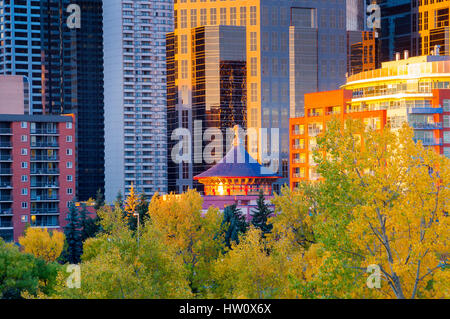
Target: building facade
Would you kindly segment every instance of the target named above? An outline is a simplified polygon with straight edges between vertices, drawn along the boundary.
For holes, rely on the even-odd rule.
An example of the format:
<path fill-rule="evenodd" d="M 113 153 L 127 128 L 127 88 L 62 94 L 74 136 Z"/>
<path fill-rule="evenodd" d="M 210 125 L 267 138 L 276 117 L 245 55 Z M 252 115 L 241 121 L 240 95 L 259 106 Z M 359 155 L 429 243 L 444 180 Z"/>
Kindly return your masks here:
<path fill-rule="evenodd" d="M 112 202 L 118 193 L 128 194 L 132 183 L 137 191 L 150 196 L 156 192 L 167 193 L 167 161 L 166 78 L 166 33 L 173 31 L 173 0 L 155 1 L 103 0 L 104 18 L 105 90 L 105 160 L 106 202 Z"/>
<path fill-rule="evenodd" d="M 0 114 L 0 237 L 8 241 L 17 241 L 27 226 L 61 230 L 66 223 L 65 219 L 68 209 L 68 203 L 73 200 L 76 192 L 76 159 L 75 155 L 76 143 L 75 117 L 70 115 L 60 116 Z"/>
<path fill-rule="evenodd" d="M 413 44 L 413 52 L 417 55 L 428 55 L 438 47 L 441 55 L 449 55 L 450 53 L 449 39 L 450 31 L 450 17 L 449 15 L 450 1 L 446 0 L 435 0 L 423 1 L 413 0 L 412 3 L 413 14 L 412 12 Z"/>
<path fill-rule="evenodd" d="M 26 0 L 6 0 L 0 2 L 1 31 L 0 54 L 0 74 L 24 76 L 29 88 L 29 104 L 25 106 L 25 112 L 30 115 L 39 114 L 53 115 L 68 114 L 75 114 L 77 118 L 77 168 L 78 198 L 83 201 L 95 196 L 97 190 L 104 190 L 104 117 L 103 94 L 103 75 L 102 0 L 44 0 L 40 1 Z M 70 5 L 79 5 L 81 25 L 72 27 L 67 24 L 72 13 Z"/>
<path fill-rule="evenodd" d="M 420 140 L 424 146 L 434 149 L 438 153 L 450 158 L 450 56 L 421 56 L 395 61 L 382 63 L 382 68 L 350 76 L 341 90 L 306 94 L 307 112 L 304 117 L 291 119 L 291 159 L 290 185 L 293 189 L 299 182 L 307 180 L 316 180 L 321 177 L 315 172 L 312 153 L 316 144 L 316 137 L 326 129 L 326 124 L 334 115 L 343 121 L 348 118 L 360 118 L 369 126 L 375 129 L 382 129 L 386 124 L 393 130 L 400 128 L 406 121 L 414 130 L 414 138 L 416 142 Z"/>
<path fill-rule="evenodd" d="M 246 124 L 248 129 L 256 131 L 257 139 L 249 139 L 247 146 L 249 153 L 265 165 L 270 165 L 273 170 L 284 176 L 273 185 L 276 192 L 280 186 L 288 182 L 289 160 L 289 118 L 303 114 L 303 93 L 314 91 L 335 89 L 345 82 L 345 75 L 347 71 L 347 8 L 351 8 L 345 0 L 333 1 L 250 0 L 245 2 L 233 1 L 193 1 L 183 0 L 175 2 L 175 31 L 167 35 L 168 57 L 168 151 L 170 155 L 176 142 L 172 141 L 172 130 L 183 127 L 183 111 L 188 118 L 189 130 L 193 136 L 193 94 L 196 75 L 193 71 L 196 64 L 194 46 L 195 34 L 198 27 L 228 26 L 245 28 L 247 73 L 246 80 Z M 188 188 L 200 187 L 193 179 L 196 173 L 192 163 L 169 163 L 169 191 L 179 193 Z M 357 27 L 358 17 L 348 23 Z"/>

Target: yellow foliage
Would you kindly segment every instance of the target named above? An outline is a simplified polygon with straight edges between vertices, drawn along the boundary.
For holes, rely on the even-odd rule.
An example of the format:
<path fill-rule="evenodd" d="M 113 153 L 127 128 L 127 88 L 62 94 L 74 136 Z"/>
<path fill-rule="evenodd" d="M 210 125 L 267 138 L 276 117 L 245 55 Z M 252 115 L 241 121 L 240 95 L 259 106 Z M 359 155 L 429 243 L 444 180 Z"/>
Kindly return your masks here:
<path fill-rule="evenodd" d="M 39 228 L 33 228 L 29 227 L 25 232 L 25 236 L 19 238 L 19 244 L 23 246 L 23 252 L 33 254 L 35 257 L 40 258 L 48 262 L 52 262 L 56 260 L 61 254 L 63 249 L 65 237 L 63 233 L 58 231 L 54 231 L 50 234 L 47 229 Z"/>

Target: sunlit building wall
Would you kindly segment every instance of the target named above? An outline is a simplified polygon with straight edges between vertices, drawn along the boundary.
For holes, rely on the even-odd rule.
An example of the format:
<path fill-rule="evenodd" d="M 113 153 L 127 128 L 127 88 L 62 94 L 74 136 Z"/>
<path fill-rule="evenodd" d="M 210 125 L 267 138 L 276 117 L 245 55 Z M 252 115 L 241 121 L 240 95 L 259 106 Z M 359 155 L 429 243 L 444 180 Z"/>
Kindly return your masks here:
<path fill-rule="evenodd" d="M 175 53 L 167 58 L 173 63 L 168 67 L 168 81 L 173 83 L 168 92 L 169 108 L 168 112 L 172 112 L 175 104 L 176 117 L 181 120 L 183 108 L 192 108 L 192 100 L 181 99 L 183 89 L 192 92 L 193 79 L 192 74 L 193 65 L 192 47 L 193 31 L 196 27 L 222 25 L 245 27 L 246 36 L 247 88 L 247 128 L 266 129 L 269 142 L 277 142 L 276 160 L 272 161 L 272 167 L 278 168 L 278 173 L 284 177 L 273 187 L 276 192 L 281 185 L 287 183 L 289 171 L 289 118 L 303 113 L 303 91 L 336 89 L 345 82 L 345 74 L 347 70 L 347 4 L 346 0 L 328 1 L 255 0 L 241 1 L 206 1 L 178 0 L 175 4 L 175 32 L 167 36 L 168 47 L 172 47 Z M 183 164 L 174 165 L 172 170 L 169 163 L 169 191 L 181 192 L 185 188 L 193 186 L 192 175 L 185 179 L 181 177 Z M 261 144 L 261 139 L 256 143 L 249 143 L 248 150 L 252 156 L 261 161 L 263 148 L 270 153 L 270 147 Z M 279 136 L 271 141 L 271 128 L 279 128 Z M 170 143 L 171 132 L 169 130 L 169 154 L 171 151 Z M 300 68 L 298 63 L 302 64 L 308 68 Z M 306 90 L 301 85 L 307 85 Z"/>

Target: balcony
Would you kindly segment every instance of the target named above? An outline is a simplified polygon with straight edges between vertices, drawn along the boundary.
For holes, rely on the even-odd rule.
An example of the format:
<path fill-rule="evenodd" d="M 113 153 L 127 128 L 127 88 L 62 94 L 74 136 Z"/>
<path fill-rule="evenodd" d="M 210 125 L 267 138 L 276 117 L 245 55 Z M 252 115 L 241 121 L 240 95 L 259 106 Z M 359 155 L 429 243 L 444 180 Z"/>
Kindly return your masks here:
<path fill-rule="evenodd" d="M 43 168 L 41 169 L 31 169 L 30 174 L 33 175 L 59 175 L 59 169 L 49 169 Z"/>
<path fill-rule="evenodd" d="M 293 159 L 292 163 L 293 162 L 295 164 L 305 164 L 305 160 L 299 159 Z"/>
<path fill-rule="evenodd" d="M 57 135 L 59 134 L 59 130 L 57 129 L 47 129 L 43 128 L 45 129 L 32 129 L 30 130 L 30 134 L 37 135 Z"/>
<path fill-rule="evenodd" d="M 442 114 L 443 112 L 443 108 L 441 107 L 437 108 L 431 107 L 413 107 L 408 109 L 408 113 L 411 114 Z"/>
<path fill-rule="evenodd" d="M 3 216 L 12 216 L 13 214 L 13 213 L 12 209 L 7 209 L 3 210 L 0 210 L 0 215 Z"/>
<path fill-rule="evenodd" d="M 31 156 L 30 160 L 39 162 L 40 161 L 44 162 L 53 161 L 59 161 L 59 156 L 56 155 L 52 156 L 43 155 L 40 155 L 36 156 Z"/>
<path fill-rule="evenodd" d="M 0 228 L 13 228 L 13 225 L 11 220 L 8 220 L 8 221 L 0 219 Z"/>
<path fill-rule="evenodd" d="M 0 135 L 11 135 L 12 133 L 12 129 L 10 128 L 0 128 Z"/>
<path fill-rule="evenodd" d="M 295 144 L 291 147 L 295 150 L 301 150 L 305 148 L 305 146 L 300 144 Z"/>
<path fill-rule="evenodd" d="M 0 202 L 12 202 L 13 200 L 12 201 L 12 196 L 10 195 L 0 195 Z"/>
<path fill-rule="evenodd" d="M 12 175 L 12 171 L 11 168 L 1 168 L 0 171 L 0 175 Z"/>
<path fill-rule="evenodd" d="M 32 142 L 31 144 L 31 148 L 58 148 L 59 146 L 57 142 Z"/>
<path fill-rule="evenodd" d="M 12 186 L 11 182 L 0 182 L 0 188 L 4 188 L 8 189 L 12 188 Z"/>
<path fill-rule="evenodd" d="M 58 209 L 36 209 L 31 211 L 31 215 L 59 215 L 59 213 Z"/>
<path fill-rule="evenodd" d="M 39 221 L 35 220 L 37 221 L 31 222 L 31 226 L 34 227 L 59 227 L 59 222 L 57 221 L 54 222 L 50 221 Z"/>
<path fill-rule="evenodd" d="M 310 128 L 312 129 L 308 129 L 308 134 L 310 137 L 314 137 L 322 133 L 322 129 L 316 128 Z"/>
<path fill-rule="evenodd" d="M 413 138 L 414 142 L 417 143 L 420 141 L 421 141 L 423 146 L 438 146 L 443 145 L 443 139 L 441 138 Z"/>
<path fill-rule="evenodd" d="M 415 129 L 442 129 L 443 127 L 442 123 L 419 123 L 415 122 L 417 123 L 411 123 L 410 125 Z"/>
<path fill-rule="evenodd" d="M 304 174 L 296 173 L 295 172 L 292 176 L 294 177 L 292 178 L 305 178 Z"/>
<path fill-rule="evenodd" d="M 4 161 L 8 162 L 12 161 L 12 156 L 10 155 L 0 155 L 0 161 Z"/>
<path fill-rule="evenodd" d="M 0 142 L 0 148 L 12 148 L 12 143 L 10 142 Z"/>
<path fill-rule="evenodd" d="M 304 135 L 305 131 L 303 130 L 293 130 L 293 135 Z"/>
<path fill-rule="evenodd" d="M 32 195 L 31 197 L 31 201 L 57 201 L 59 200 L 59 196 L 57 195 L 52 196 L 44 195 L 36 196 L 38 195 Z"/>
<path fill-rule="evenodd" d="M 59 184 L 56 182 L 51 182 L 53 183 L 47 182 L 37 182 L 33 183 L 33 181 L 30 186 L 32 188 L 59 188 Z"/>

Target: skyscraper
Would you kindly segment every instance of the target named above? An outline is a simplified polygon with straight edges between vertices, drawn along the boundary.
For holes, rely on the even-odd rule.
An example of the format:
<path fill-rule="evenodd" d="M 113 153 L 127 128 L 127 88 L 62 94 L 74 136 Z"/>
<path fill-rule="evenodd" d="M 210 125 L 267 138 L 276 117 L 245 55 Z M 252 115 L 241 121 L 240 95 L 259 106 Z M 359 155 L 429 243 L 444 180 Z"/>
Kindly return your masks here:
<path fill-rule="evenodd" d="M 194 39 L 199 27 L 224 26 L 244 27 L 246 35 L 246 108 L 247 112 L 246 117 L 247 128 L 259 130 L 261 136 L 267 133 L 267 138 L 259 138 L 258 143 L 248 143 L 247 147 L 250 154 L 266 165 L 270 164 L 272 168 L 284 177 L 274 187 L 275 192 L 287 181 L 289 169 L 289 137 L 288 130 L 289 118 L 303 113 L 303 94 L 309 91 L 336 89 L 345 82 L 345 74 L 347 70 L 347 23 L 354 26 L 361 25 L 361 13 L 351 10 L 357 17 L 348 21 L 351 15 L 347 16 L 347 4 L 346 0 L 330 1 L 252 0 L 239 2 L 230 0 L 213 2 L 180 0 L 175 5 L 175 31 L 167 36 L 169 53 L 174 52 L 168 58 L 168 107 L 169 119 L 168 134 L 169 156 L 175 144 L 171 138 L 174 127 L 183 127 L 183 117 L 188 117 L 189 130 L 195 135 L 193 123 L 195 102 L 192 95 L 195 90 L 195 80 L 197 76 L 194 72 L 196 63 Z M 195 186 L 192 174 L 195 154 L 189 163 L 174 163 L 169 157 L 169 191 L 179 192 Z M 270 155 L 271 159 L 267 164 L 264 154 Z"/>
<path fill-rule="evenodd" d="M 105 138 L 106 200 L 111 202 L 119 192 L 127 194 L 132 183 L 137 191 L 150 195 L 156 192 L 167 192 L 167 152 L 166 101 L 166 33 L 173 31 L 173 0 L 154 1 L 104 0 L 104 7 L 105 100 Z"/>
<path fill-rule="evenodd" d="M 439 54 L 444 55 L 450 55 L 450 45 L 449 41 L 450 27 L 450 14 L 449 16 L 450 1 L 446 0 L 442 1 L 422 1 L 412 0 L 412 28 L 414 38 L 412 45 L 414 55 L 428 55 L 435 50 L 435 46 L 439 46 Z"/>
<path fill-rule="evenodd" d="M 85 200 L 96 195 L 97 189 L 104 190 L 104 138 L 103 75 L 102 0 L 44 0 L 40 1 L 22 0 L 9 0 L 0 2 L 2 40 L 0 46 L 0 73 L 7 75 L 22 75 L 26 77 L 30 87 L 30 100 L 27 112 L 33 114 L 60 115 L 72 113 L 76 115 L 77 149 L 77 196 L 79 200 Z M 80 8 L 81 26 L 72 27 L 67 24 L 74 4 Z"/>

